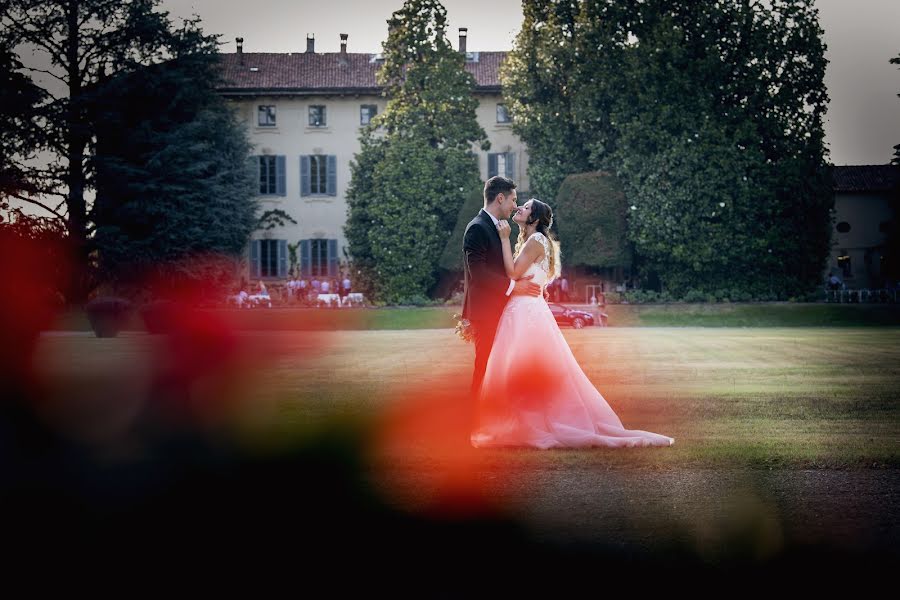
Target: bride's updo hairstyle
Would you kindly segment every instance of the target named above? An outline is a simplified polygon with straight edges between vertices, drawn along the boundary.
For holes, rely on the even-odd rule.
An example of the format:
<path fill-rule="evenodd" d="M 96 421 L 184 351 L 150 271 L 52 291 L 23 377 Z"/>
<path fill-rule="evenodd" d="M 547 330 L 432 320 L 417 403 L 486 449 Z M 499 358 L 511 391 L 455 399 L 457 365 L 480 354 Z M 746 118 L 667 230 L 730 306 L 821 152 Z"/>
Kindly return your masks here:
<path fill-rule="evenodd" d="M 547 204 L 535 198 L 529 198 L 532 203 L 531 212 L 525 224 L 530 225 L 536 224 L 536 232 L 543 234 L 550 242 L 551 254 L 549 258 L 549 271 L 550 281 L 558 277 L 561 271 L 560 250 L 560 245 L 555 235 L 550 232 L 553 222 L 552 208 Z M 515 249 L 515 256 L 519 254 L 526 241 L 524 227 L 520 227 L 519 235 Z"/>

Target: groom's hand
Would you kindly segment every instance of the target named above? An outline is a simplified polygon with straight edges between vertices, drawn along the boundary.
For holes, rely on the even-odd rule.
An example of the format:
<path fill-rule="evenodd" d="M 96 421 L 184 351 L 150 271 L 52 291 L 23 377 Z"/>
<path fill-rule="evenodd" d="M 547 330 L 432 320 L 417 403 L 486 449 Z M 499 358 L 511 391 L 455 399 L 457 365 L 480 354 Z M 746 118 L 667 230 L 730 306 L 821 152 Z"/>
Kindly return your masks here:
<path fill-rule="evenodd" d="M 541 287 L 531 281 L 534 275 L 528 275 L 516 281 L 511 295 L 516 295 L 539 296 L 541 291 Z"/>

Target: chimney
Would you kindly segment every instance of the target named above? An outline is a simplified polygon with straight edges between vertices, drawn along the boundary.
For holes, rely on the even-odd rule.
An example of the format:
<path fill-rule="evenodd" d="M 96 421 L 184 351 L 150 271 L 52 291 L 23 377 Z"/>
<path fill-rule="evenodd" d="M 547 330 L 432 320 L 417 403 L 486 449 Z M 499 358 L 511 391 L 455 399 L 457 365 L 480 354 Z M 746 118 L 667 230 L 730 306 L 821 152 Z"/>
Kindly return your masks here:
<path fill-rule="evenodd" d="M 339 64 L 347 66 L 349 63 L 347 56 L 347 44 L 348 34 L 344 33 L 340 33 L 340 47 Z"/>
<path fill-rule="evenodd" d="M 466 27 L 459 27 L 459 52 L 464 54 L 467 52 L 466 45 L 467 31 L 468 31 Z"/>
<path fill-rule="evenodd" d="M 239 64 L 243 64 L 243 44 L 244 38 L 240 37 L 235 38 L 237 46 L 237 52 L 239 60 Z"/>
<path fill-rule="evenodd" d="M 315 43 L 314 34 L 307 34 L 307 46 L 306 53 L 315 53 Z"/>

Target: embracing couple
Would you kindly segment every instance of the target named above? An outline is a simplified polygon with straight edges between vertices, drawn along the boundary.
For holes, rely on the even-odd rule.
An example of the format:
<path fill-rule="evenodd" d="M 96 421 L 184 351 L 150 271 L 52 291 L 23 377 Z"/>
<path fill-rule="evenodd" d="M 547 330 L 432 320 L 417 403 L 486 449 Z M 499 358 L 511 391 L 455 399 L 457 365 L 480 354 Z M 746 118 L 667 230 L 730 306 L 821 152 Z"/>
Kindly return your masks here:
<path fill-rule="evenodd" d="M 552 209 L 533 197 L 519 207 L 515 182 L 497 175 L 484 184 L 484 207 L 467 226 L 464 237 L 465 292 L 462 316 L 474 329 L 475 365 L 471 391 L 476 406 L 471 442 L 474 447 L 593 447 L 670 446 L 674 438 L 646 431 L 625 429 L 616 414 L 580 368 L 544 299 L 544 287 L 560 274 L 559 244 L 551 235 Z M 506 219 L 511 218 L 518 225 L 519 233 L 515 249 L 511 246 L 509 225 Z"/>

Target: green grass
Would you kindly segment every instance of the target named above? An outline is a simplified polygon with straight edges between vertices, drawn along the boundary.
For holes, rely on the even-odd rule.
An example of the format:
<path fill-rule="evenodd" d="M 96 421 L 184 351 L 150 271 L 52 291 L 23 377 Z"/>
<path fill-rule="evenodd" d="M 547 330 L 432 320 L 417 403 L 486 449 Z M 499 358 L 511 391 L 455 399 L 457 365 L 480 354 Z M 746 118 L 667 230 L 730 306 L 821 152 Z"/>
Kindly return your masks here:
<path fill-rule="evenodd" d="M 656 431 L 676 438 L 676 445 L 667 449 L 591 450 L 558 452 L 480 451 L 478 460 L 520 462 L 543 465 L 576 461 L 610 467 L 647 468 L 786 467 L 790 468 L 900 466 L 900 330 L 864 328 L 712 328 L 598 328 L 564 332 L 577 359 L 628 428 Z M 448 435 L 465 435 L 453 425 L 462 422 L 473 352 L 448 330 L 414 330 L 410 331 L 264 332 L 242 334 L 243 345 L 259 360 L 257 368 L 228 374 L 230 393 L 237 397 L 249 429 L 265 439 L 289 438 L 309 429 L 344 420 L 376 423 L 391 410 L 419 410 L 446 418 Z M 128 333 L 116 339 L 97 339 L 87 335 L 42 337 L 39 361 L 46 380 L 62 395 L 77 389 L 113 390 L 147 380 L 157 337 Z M 417 466 L 444 459 L 428 439 L 418 439 L 415 433 L 384 454 L 389 460 Z"/>
<path fill-rule="evenodd" d="M 675 548 L 683 555 L 714 561 L 736 556 L 755 563 L 817 543 L 849 550 L 897 546 L 896 494 L 900 461 L 900 328 L 664 328 L 634 327 L 564 331 L 577 359 L 627 427 L 655 431 L 677 438 L 673 447 L 575 450 L 474 450 L 467 445 L 468 389 L 474 351 L 446 329 L 336 331 L 257 331 L 238 334 L 243 356 L 196 382 L 191 408 L 200 429 L 233 440 L 248 454 L 278 457 L 285 448 L 308 448 L 347 457 L 367 486 L 392 507 L 411 512 L 469 502 L 487 502 L 543 539 L 627 548 L 640 552 Z M 35 362 L 47 394 L 38 411 L 53 429 L 92 448 L 100 460 L 138 460 L 147 449 L 140 437 L 140 415 L 157 400 L 150 392 L 156 369 L 174 366 L 184 357 L 162 337 L 130 332 L 114 339 L 98 339 L 87 333 L 42 335 Z M 295 473 L 316 494 L 316 481 L 302 471 Z"/>
<path fill-rule="evenodd" d="M 610 305 L 605 308 L 611 327 L 871 327 L 900 326 L 900 305 L 852 305 L 773 303 L 724 304 Z M 421 307 L 403 307 L 360 309 L 267 309 L 210 311 L 232 321 L 237 329 L 251 331 L 391 330 L 448 328 L 455 325 L 452 315 L 461 311 L 459 306 Z M 56 330 L 89 331 L 90 326 L 83 312 L 75 310 L 63 314 L 55 326 Z M 144 328 L 137 315 L 132 315 L 127 330 L 139 331 Z"/>
<path fill-rule="evenodd" d="M 610 323 L 621 326 L 682 327 L 686 326 L 709 327 L 817 327 L 900 326 L 900 305 L 854 305 L 779 303 L 724 303 L 717 304 L 609 305 L 606 311 L 610 317 Z"/>

